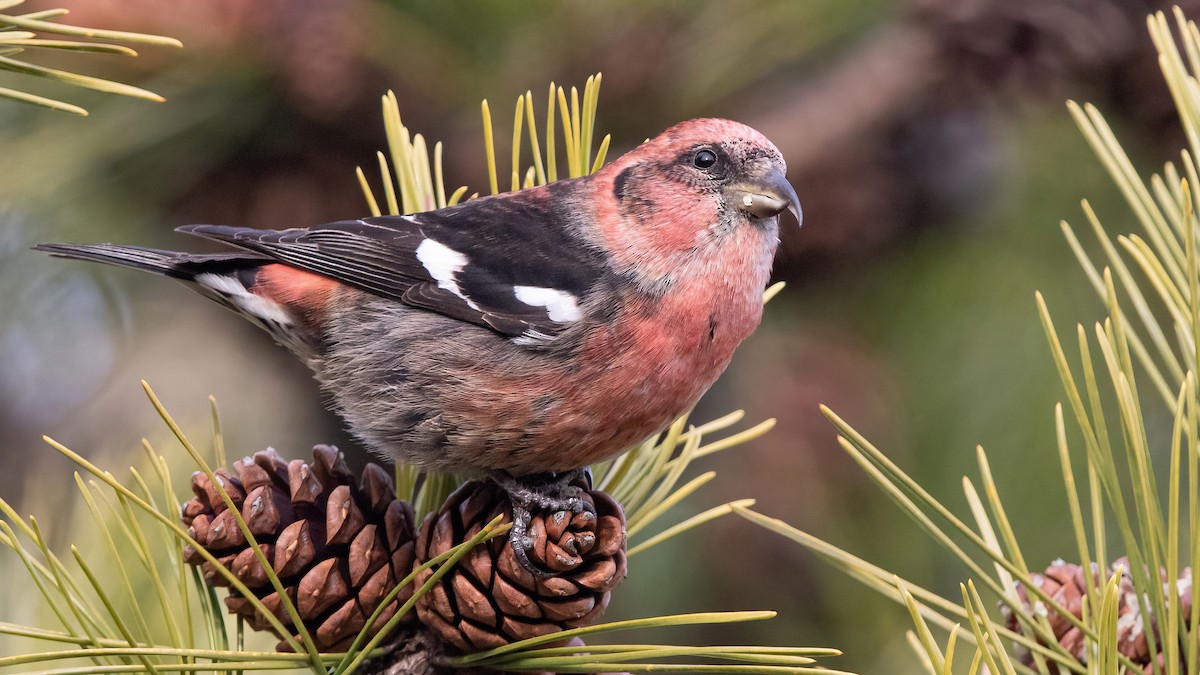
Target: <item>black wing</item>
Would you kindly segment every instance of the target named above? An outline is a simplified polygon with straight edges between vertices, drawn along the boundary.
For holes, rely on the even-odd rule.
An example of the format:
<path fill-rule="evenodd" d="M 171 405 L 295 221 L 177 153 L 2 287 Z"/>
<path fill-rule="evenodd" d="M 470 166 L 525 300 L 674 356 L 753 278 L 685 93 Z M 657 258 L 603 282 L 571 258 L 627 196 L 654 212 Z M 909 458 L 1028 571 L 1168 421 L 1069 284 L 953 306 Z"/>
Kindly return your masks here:
<path fill-rule="evenodd" d="M 573 232 L 564 209 L 544 188 L 495 198 L 486 198 L 439 210 L 410 216 L 384 216 L 332 223 L 316 227 L 268 230 L 210 225 L 186 225 L 178 230 L 228 243 L 383 297 L 397 299 L 409 305 L 493 329 L 504 335 L 533 342 L 550 339 L 580 317 L 582 303 L 609 271 L 602 255 Z"/>

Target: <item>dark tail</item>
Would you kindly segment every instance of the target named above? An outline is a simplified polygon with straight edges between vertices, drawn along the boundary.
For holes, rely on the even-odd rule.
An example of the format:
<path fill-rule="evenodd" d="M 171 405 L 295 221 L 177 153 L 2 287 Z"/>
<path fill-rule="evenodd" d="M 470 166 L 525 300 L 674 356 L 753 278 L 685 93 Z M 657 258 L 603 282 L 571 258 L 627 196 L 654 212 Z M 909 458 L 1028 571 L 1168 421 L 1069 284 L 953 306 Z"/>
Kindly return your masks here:
<path fill-rule="evenodd" d="M 197 274 L 209 272 L 220 274 L 234 273 L 268 263 L 269 259 L 246 252 L 215 254 L 197 254 L 169 251 L 135 246 L 108 244 L 79 244 L 52 243 L 38 245 L 33 248 L 57 257 L 92 261 L 150 272 L 187 281 L 192 280 Z"/>

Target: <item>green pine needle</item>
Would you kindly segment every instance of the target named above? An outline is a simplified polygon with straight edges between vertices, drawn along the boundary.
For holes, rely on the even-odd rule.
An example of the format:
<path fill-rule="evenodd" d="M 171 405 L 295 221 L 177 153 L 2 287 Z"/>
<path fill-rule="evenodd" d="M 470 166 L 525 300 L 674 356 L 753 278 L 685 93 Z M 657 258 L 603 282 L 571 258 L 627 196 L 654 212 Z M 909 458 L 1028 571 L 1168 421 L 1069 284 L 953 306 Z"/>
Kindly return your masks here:
<path fill-rule="evenodd" d="M 138 56 L 136 51 L 124 45 L 110 43 L 119 42 L 159 46 L 182 47 L 181 43 L 173 38 L 138 33 L 90 28 L 59 23 L 52 20 L 68 13 L 64 8 L 25 14 L 0 13 L 0 51 L 0 71 L 48 79 L 69 85 L 86 88 L 108 93 L 161 102 L 163 97 L 144 89 L 108 80 L 45 67 L 11 57 L 23 55 L 25 49 L 61 51 L 88 54 L 100 54 Z M 79 115 L 87 115 L 87 111 L 79 106 L 9 88 L 0 87 L 0 97 Z M 44 33 L 89 39 L 93 41 L 51 39 L 39 37 Z M 22 4 L 25 0 L 9 0 L 0 3 L 0 10 L 9 10 Z"/>

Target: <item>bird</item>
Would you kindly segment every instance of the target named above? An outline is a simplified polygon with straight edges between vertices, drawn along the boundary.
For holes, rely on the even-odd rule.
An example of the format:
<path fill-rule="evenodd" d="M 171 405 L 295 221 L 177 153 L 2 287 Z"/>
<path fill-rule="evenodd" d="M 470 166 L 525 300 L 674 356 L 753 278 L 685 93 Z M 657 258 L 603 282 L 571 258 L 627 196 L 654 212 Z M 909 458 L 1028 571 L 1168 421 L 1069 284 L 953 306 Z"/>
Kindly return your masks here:
<path fill-rule="evenodd" d="M 779 238 L 781 213 L 789 210 L 799 227 L 803 214 L 781 153 L 763 134 L 737 121 L 710 118 L 681 121 L 588 175 L 471 200 L 423 213 L 366 217 L 310 227 L 262 229 L 221 225 L 186 225 L 176 230 L 229 246 L 227 253 L 191 253 L 117 244 L 42 243 L 34 248 L 56 256 L 111 264 L 174 278 L 259 326 L 306 364 L 351 433 L 377 454 L 432 470 L 491 475 L 513 496 L 514 520 L 527 519 L 529 508 L 565 505 L 578 512 L 579 501 L 569 484 L 585 466 L 610 458 L 659 432 L 694 405 L 727 367 L 737 346 L 757 328 Z M 530 544 L 517 522 L 510 537 L 517 548 Z"/>

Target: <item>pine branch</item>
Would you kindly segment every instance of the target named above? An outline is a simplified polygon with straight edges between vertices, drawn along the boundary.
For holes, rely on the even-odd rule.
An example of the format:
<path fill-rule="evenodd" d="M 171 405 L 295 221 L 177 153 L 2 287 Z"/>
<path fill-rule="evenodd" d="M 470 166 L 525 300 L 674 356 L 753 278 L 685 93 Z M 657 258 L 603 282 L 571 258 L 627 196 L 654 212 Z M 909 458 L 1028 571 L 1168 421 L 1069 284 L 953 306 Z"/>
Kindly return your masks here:
<path fill-rule="evenodd" d="M 46 67 L 27 62 L 22 58 L 28 50 L 43 50 L 80 53 L 137 56 L 137 51 L 115 42 L 160 46 L 183 47 L 175 38 L 137 33 L 81 27 L 60 23 L 55 20 L 68 13 L 64 8 L 24 14 L 14 14 L 10 11 L 22 4 L 25 0 L 6 0 L 0 3 L 0 71 L 35 77 L 103 92 L 161 102 L 164 98 L 147 90 L 113 81 Z M 0 97 L 79 115 L 88 115 L 84 108 L 57 99 L 40 96 L 0 86 Z M 86 38 L 91 41 L 51 39 L 43 38 L 42 34 L 62 35 L 71 37 Z"/>

